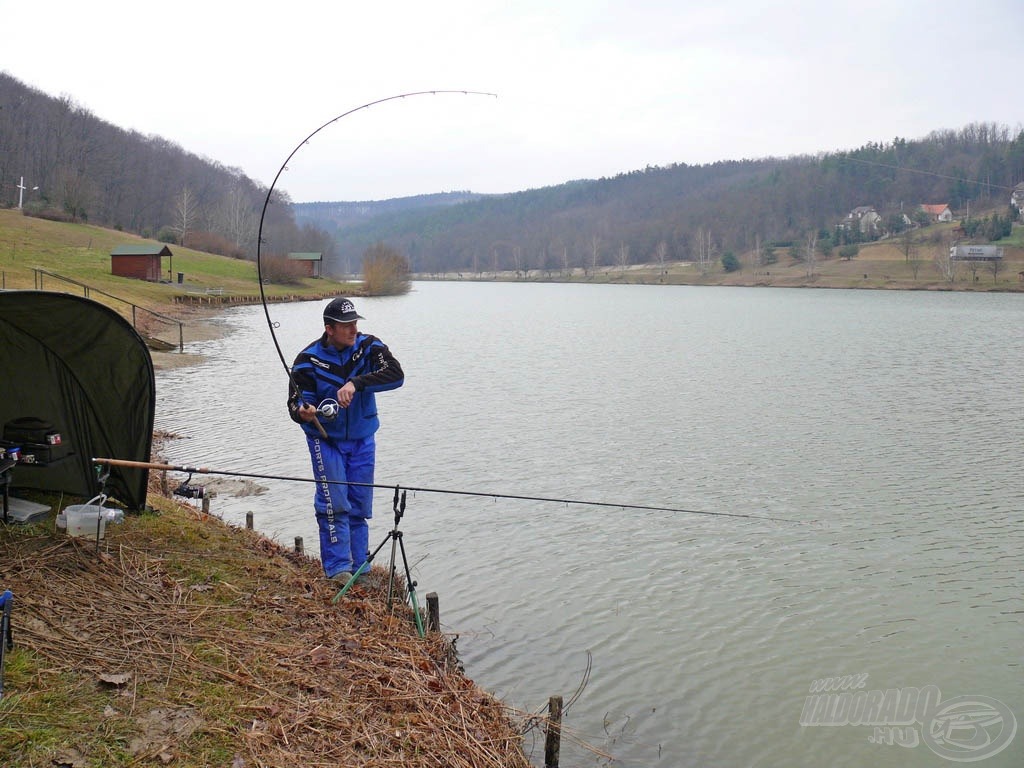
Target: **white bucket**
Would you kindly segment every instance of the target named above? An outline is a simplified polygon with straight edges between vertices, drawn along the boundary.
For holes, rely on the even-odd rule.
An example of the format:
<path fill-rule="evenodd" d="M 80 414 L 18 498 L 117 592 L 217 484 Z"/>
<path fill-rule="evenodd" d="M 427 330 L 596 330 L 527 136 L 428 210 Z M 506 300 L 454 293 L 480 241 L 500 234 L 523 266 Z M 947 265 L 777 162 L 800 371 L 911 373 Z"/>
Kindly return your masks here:
<path fill-rule="evenodd" d="M 120 517 L 114 518 L 123 514 L 119 510 L 106 509 L 102 506 L 107 497 L 101 493 L 84 504 L 67 506 L 61 513 L 57 515 L 56 524 L 58 528 L 65 528 L 69 536 L 82 537 L 103 538 L 107 521 L 120 522 Z"/>
<path fill-rule="evenodd" d="M 67 534 L 74 537 L 97 537 L 101 539 L 104 537 L 106 521 L 102 507 L 96 504 L 72 505 L 64 509 L 64 515 Z"/>

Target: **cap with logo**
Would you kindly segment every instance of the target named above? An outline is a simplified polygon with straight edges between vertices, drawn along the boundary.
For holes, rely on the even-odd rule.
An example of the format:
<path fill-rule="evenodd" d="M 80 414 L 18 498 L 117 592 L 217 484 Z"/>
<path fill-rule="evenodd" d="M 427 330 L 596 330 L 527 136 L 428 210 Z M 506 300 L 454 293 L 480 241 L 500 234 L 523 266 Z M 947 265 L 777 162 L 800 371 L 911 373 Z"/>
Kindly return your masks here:
<path fill-rule="evenodd" d="M 323 319 L 325 323 L 332 322 L 351 323 L 364 318 L 356 312 L 354 305 L 349 298 L 339 297 L 332 300 L 325 308 L 323 314 Z"/>

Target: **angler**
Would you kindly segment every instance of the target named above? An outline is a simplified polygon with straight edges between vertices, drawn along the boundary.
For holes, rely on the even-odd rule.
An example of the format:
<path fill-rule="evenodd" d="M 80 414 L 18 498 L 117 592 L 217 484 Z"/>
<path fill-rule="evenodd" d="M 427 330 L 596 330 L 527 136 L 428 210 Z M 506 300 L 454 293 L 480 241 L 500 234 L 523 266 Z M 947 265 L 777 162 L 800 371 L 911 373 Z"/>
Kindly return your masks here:
<path fill-rule="evenodd" d="M 314 505 L 320 540 L 321 560 L 326 576 L 345 587 L 355 570 L 366 561 L 368 553 L 368 520 L 372 515 L 372 488 L 375 460 L 375 434 L 379 427 L 375 393 L 398 389 L 405 381 L 400 363 L 378 337 L 358 332 L 358 321 L 365 319 L 357 313 L 351 299 L 340 297 L 329 302 L 323 313 L 324 331 L 320 338 L 306 346 L 296 358 L 291 370 L 288 404 L 289 415 L 305 431 L 316 484 Z"/>

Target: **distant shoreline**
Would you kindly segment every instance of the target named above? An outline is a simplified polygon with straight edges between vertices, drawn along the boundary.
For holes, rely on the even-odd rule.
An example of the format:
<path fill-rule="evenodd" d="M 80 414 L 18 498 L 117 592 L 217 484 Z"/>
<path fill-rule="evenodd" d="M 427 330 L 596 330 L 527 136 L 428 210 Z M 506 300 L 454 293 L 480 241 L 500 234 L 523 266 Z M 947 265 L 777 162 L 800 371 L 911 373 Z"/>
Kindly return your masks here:
<path fill-rule="evenodd" d="M 979 274 L 977 280 L 960 279 L 955 281 L 917 280 L 893 276 L 897 270 L 880 271 L 877 264 L 860 273 L 860 277 L 819 273 L 811 276 L 793 274 L 793 268 L 766 269 L 762 272 L 696 274 L 680 270 L 659 274 L 659 270 L 648 265 L 631 266 L 624 269 L 607 267 L 586 276 L 579 270 L 569 274 L 532 270 L 517 276 L 514 272 L 482 273 L 475 275 L 453 272 L 434 274 L 417 274 L 410 277 L 413 282 L 475 282 L 554 283 L 593 285 L 662 285 L 718 287 L 804 288 L 951 292 L 1024 293 L 1024 281 L 1018 268 L 1024 269 L 1024 262 L 1014 262 L 1012 269 L 1016 283 L 1005 278 L 988 282 Z"/>

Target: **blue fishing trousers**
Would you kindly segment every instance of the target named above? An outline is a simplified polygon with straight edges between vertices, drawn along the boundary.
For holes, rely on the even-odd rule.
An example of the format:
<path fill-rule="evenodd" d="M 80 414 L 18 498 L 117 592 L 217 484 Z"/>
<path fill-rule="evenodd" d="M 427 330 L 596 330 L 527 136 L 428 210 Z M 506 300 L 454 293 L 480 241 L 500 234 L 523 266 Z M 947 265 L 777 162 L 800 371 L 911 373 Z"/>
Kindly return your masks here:
<path fill-rule="evenodd" d="M 357 485 L 343 485 L 338 482 L 373 484 L 375 457 L 375 439 L 373 434 L 367 437 L 354 440 L 325 440 L 320 437 L 307 436 L 316 486 L 314 505 L 319 532 L 321 560 L 326 576 L 331 577 L 343 571 L 353 572 L 365 562 L 368 552 L 368 520 L 372 515 L 372 487 Z"/>

